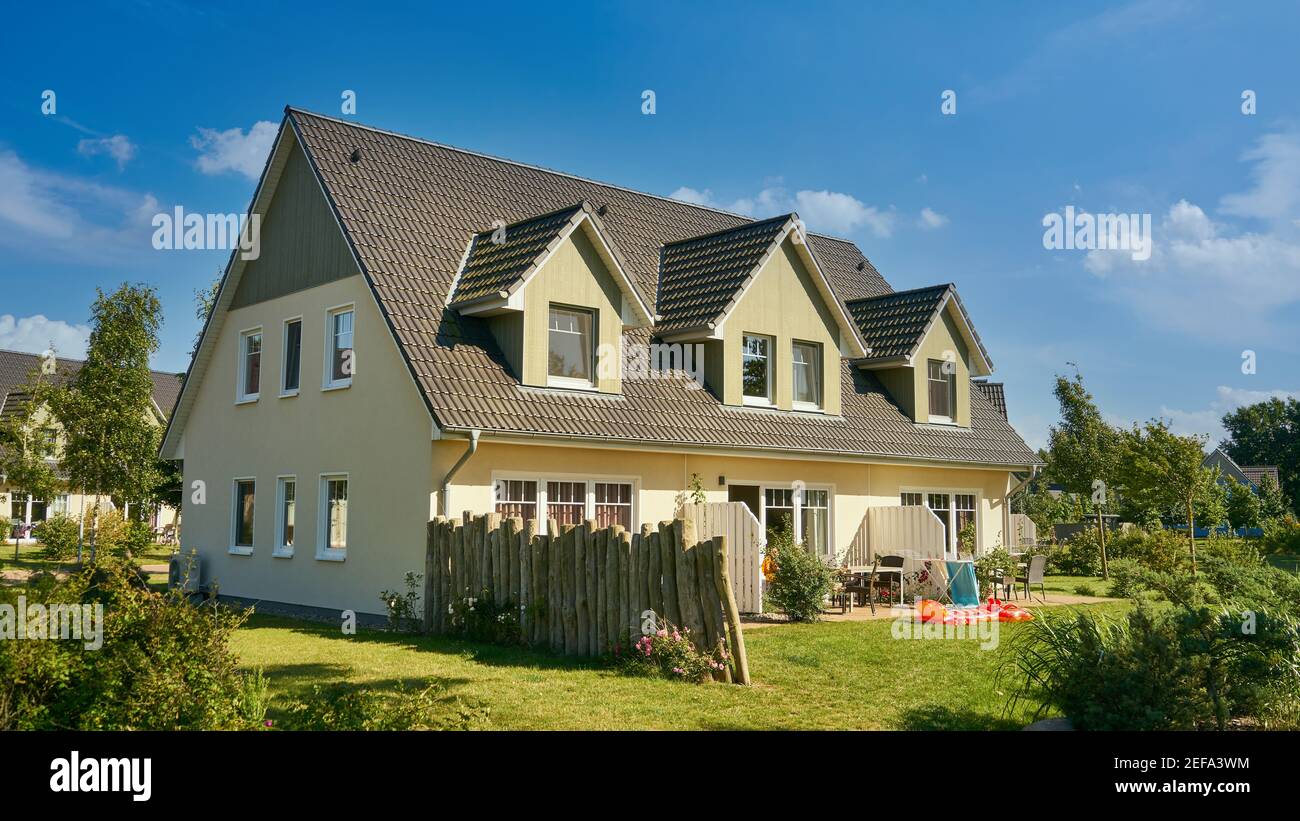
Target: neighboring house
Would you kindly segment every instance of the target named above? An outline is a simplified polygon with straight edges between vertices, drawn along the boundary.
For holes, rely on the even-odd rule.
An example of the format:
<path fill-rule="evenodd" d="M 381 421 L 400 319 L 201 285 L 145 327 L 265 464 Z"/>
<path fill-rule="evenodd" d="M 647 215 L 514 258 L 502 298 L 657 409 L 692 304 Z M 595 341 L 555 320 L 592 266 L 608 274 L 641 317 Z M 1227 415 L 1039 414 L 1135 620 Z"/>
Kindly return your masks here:
<path fill-rule="evenodd" d="M 1007 422 L 1000 385 L 972 381 L 993 371 L 990 358 L 953 284 L 895 292 L 852 242 L 805 232 L 796 214 L 756 220 L 366 127 L 289 108 L 250 208 L 262 217 L 261 254 L 252 261 L 233 254 L 162 446 L 163 458 L 185 460 L 185 546 L 201 553 L 202 580 L 235 597 L 375 613 L 380 590 L 398 588 L 405 571 L 423 571 L 426 522 L 433 514 L 493 511 L 567 523 L 587 518 L 631 527 L 670 518 L 696 475 L 709 501 L 744 501 L 768 528 L 786 524 L 818 554 L 830 559 L 847 549 L 870 507 L 917 505 L 932 508 L 954 553 L 959 529 L 972 522 L 978 551 L 1002 543 L 1009 491 L 1040 461 Z M 646 366 L 662 355 L 674 369 Z"/>
<path fill-rule="evenodd" d="M 1225 484 L 1229 475 L 1240 483 L 1249 486 L 1257 495 L 1260 491 L 1260 484 L 1264 476 L 1270 476 L 1276 486 L 1279 482 L 1278 466 L 1240 466 L 1221 448 L 1217 448 L 1206 456 L 1202 465 L 1207 468 L 1219 468 L 1219 484 Z"/>
<path fill-rule="evenodd" d="M 65 514 L 77 517 L 94 506 L 96 498 L 93 494 L 83 496 L 79 488 L 65 486 L 64 490 L 51 499 L 34 499 L 20 488 L 10 486 L 5 476 L 0 473 L 0 517 L 18 521 L 24 536 L 30 534 L 31 528 L 51 515 Z M 42 370 L 43 358 L 39 355 L 0 349 L 0 420 L 29 414 L 31 396 L 25 391 L 31 385 L 31 377 Z M 175 374 L 154 371 L 153 375 L 153 401 L 150 417 L 159 426 L 164 424 L 180 392 L 181 379 Z M 42 408 L 31 414 L 36 424 L 46 429 L 46 439 L 49 444 L 49 462 L 54 465 L 61 437 L 57 423 Z M 44 378 L 62 381 L 76 373 L 84 362 L 78 360 L 54 358 L 54 373 Z M 150 512 L 150 522 L 156 529 L 175 523 L 176 510 L 163 506 Z M 100 497 L 101 509 L 112 508 L 112 501 L 106 497 Z M 11 535 L 6 527 L 3 536 Z"/>

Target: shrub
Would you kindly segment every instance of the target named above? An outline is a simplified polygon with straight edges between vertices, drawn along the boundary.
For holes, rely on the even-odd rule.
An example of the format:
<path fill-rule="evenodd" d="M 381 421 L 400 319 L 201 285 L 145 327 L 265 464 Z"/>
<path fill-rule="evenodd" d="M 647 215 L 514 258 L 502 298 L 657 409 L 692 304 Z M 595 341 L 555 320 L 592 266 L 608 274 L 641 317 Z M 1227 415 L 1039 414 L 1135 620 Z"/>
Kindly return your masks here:
<path fill-rule="evenodd" d="M 431 683 L 421 690 L 410 691 L 400 681 L 394 691 L 339 685 L 323 688 L 319 685 L 314 686 L 311 698 L 304 700 L 293 700 L 288 703 L 278 726 L 287 730 L 326 731 L 334 730 L 357 731 L 463 730 L 486 725 L 488 721 L 488 708 L 467 705 L 458 698 L 447 695 L 445 688 L 441 683 Z"/>
<path fill-rule="evenodd" d="M 265 680 L 258 674 L 241 673 L 228 641 L 247 616 L 215 605 L 191 606 L 181 594 L 155 594 L 142 585 L 137 574 L 125 562 L 104 558 L 62 581 L 48 579 L 30 587 L 0 591 L 13 604 L 21 593 L 29 604 L 103 605 L 103 646 L 96 650 L 77 640 L 0 640 L 0 704 L 8 705 L 0 721 L 0 729 L 251 729 L 261 725 L 266 705 Z"/>
<path fill-rule="evenodd" d="M 512 600 L 498 606 L 486 590 L 482 596 L 459 600 L 449 605 L 449 613 L 451 617 L 450 632 L 472 640 L 501 644 L 519 644 L 523 640 L 518 607 Z"/>
<path fill-rule="evenodd" d="M 1258 545 L 1265 554 L 1300 555 L 1300 523 L 1295 517 L 1288 515 L 1286 517 L 1270 519 L 1265 521 L 1263 525 L 1263 535 Z"/>
<path fill-rule="evenodd" d="M 989 551 L 975 560 L 974 569 L 981 596 L 992 596 L 1006 574 L 1014 575 L 1017 570 L 1017 563 L 1023 559 L 1014 557 L 1002 546 Z"/>
<path fill-rule="evenodd" d="M 409 571 L 403 578 L 407 590 L 404 594 L 393 591 L 381 591 L 379 596 L 388 609 L 388 621 L 391 629 L 398 632 L 415 632 L 421 627 L 423 618 L 421 581 L 424 575 Z"/>
<path fill-rule="evenodd" d="M 1052 571 L 1065 575 L 1092 576 L 1101 574 L 1100 546 L 1095 528 L 1088 528 L 1076 534 L 1062 544 L 1053 552 L 1049 556 Z"/>
<path fill-rule="evenodd" d="M 1082 584 L 1074 587 L 1074 594 L 1082 596 L 1087 596 L 1091 597 L 1096 595 L 1096 590 L 1091 586 L 1086 584 Z"/>
<path fill-rule="evenodd" d="M 616 654 L 616 659 L 625 672 L 630 674 L 659 675 L 668 678 L 699 683 L 710 680 L 714 673 L 724 671 L 729 657 L 725 648 L 722 644 L 711 654 L 702 653 L 690 642 L 688 630 L 683 631 L 666 622 L 653 634 L 643 636 L 626 650 Z"/>
<path fill-rule="evenodd" d="M 776 609 L 794 621 L 816 621 L 821 615 L 823 603 L 832 590 L 835 570 L 807 551 L 801 544 L 795 542 L 787 529 L 770 535 L 767 552 L 772 572 L 765 594 Z"/>
<path fill-rule="evenodd" d="M 33 528 L 33 535 L 44 545 L 43 558 L 63 562 L 75 558 L 79 532 L 79 524 L 76 518 L 63 514 L 55 514 Z"/>

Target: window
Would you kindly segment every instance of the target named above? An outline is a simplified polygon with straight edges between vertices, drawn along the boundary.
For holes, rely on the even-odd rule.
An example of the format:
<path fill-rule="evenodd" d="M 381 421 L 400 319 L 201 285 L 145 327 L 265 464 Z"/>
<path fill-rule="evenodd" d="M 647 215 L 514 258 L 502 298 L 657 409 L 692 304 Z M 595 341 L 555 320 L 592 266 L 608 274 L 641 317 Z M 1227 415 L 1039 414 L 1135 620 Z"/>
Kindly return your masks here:
<path fill-rule="evenodd" d="M 518 517 L 524 519 L 537 519 L 537 485 L 536 481 L 512 480 L 496 481 L 496 512 L 504 516 Z"/>
<path fill-rule="evenodd" d="M 805 489 L 802 493 L 802 502 L 800 516 L 800 536 L 806 548 L 816 556 L 826 557 L 830 555 L 831 549 L 829 538 L 829 492 L 825 490 L 817 490 Z"/>
<path fill-rule="evenodd" d="M 954 506 L 956 526 L 956 534 L 959 541 L 962 532 L 968 525 L 972 525 L 976 519 L 976 496 L 972 494 L 954 494 Z M 973 545 L 978 543 L 977 536 L 972 535 L 976 540 Z M 957 544 L 960 548 L 960 540 Z"/>
<path fill-rule="evenodd" d="M 296 477 L 280 477 L 278 481 L 277 494 L 277 526 L 276 547 L 272 555 L 286 557 L 291 557 L 293 553 L 295 530 L 296 508 Z"/>
<path fill-rule="evenodd" d="M 326 388 L 346 387 L 350 385 L 355 369 L 354 330 L 354 310 L 350 307 L 331 310 L 328 315 L 327 325 Z"/>
<path fill-rule="evenodd" d="M 764 336 L 745 334 L 743 338 L 743 360 L 742 364 L 743 398 L 745 402 L 753 404 L 772 404 L 772 338 Z"/>
<path fill-rule="evenodd" d="M 237 479 L 234 484 L 233 534 L 231 552 L 238 553 L 251 554 L 254 543 L 255 479 Z"/>
<path fill-rule="evenodd" d="M 811 489 L 804 487 L 769 487 L 764 489 L 763 517 L 769 541 L 778 533 L 787 531 L 810 552 L 819 557 L 831 556 L 833 548 L 831 541 L 830 520 L 831 491 L 827 489 Z"/>
<path fill-rule="evenodd" d="M 590 311 L 551 305 L 549 317 L 548 348 L 548 383 L 561 386 L 578 387 L 588 387 L 592 386 L 593 354 L 595 348 L 593 334 L 594 314 Z"/>
<path fill-rule="evenodd" d="M 790 488 L 766 488 L 765 493 L 765 506 L 766 528 L 770 540 L 773 534 L 788 531 L 792 536 L 796 536 L 794 526 L 795 504 L 794 491 Z"/>
<path fill-rule="evenodd" d="M 923 494 L 916 492 L 902 492 L 900 502 L 902 506 L 919 506 L 923 505 Z"/>
<path fill-rule="evenodd" d="M 560 525 L 580 525 L 585 517 L 587 483 L 582 481 L 549 481 L 546 485 L 546 515 L 548 519 L 553 519 Z"/>
<path fill-rule="evenodd" d="M 920 490 L 901 492 L 900 497 L 902 506 L 925 505 L 943 525 L 946 555 L 954 557 L 963 550 L 960 537 L 961 531 L 968 526 L 977 523 L 978 493 L 962 492 Z M 977 550 L 979 543 L 977 531 L 970 549 Z"/>
<path fill-rule="evenodd" d="M 284 327 L 282 377 L 281 394 L 287 396 L 296 395 L 300 387 L 301 343 L 302 326 L 301 319 L 292 319 L 285 322 Z"/>
<path fill-rule="evenodd" d="M 241 333 L 240 339 L 240 360 L 238 394 L 239 401 L 253 401 L 258 398 L 260 390 L 260 365 L 262 342 L 262 334 L 260 328 Z"/>
<path fill-rule="evenodd" d="M 340 560 L 346 555 L 347 541 L 349 483 L 346 474 L 322 475 L 321 482 L 320 515 L 317 557 L 321 559 Z"/>
<path fill-rule="evenodd" d="M 36 447 L 37 455 L 43 458 L 51 459 L 57 456 L 58 444 L 58 430 L 53 427 L 46 426 L 39 429 L 36 434 Z"/>
<path fill-rule="evenodd" d="M 594 488 L 595 519 L 598 527 L 606 527 L 617 524 L 628 530 L 632 530 L 632 485 L 627 483 L 618 483 L 596 482 Z"/>
<path fill-rule="evenodd" d="M 937 360 L 928 360 L 928 388 L 930 421 L 946 422 L 950 423 L 955 420 L 956 396 L 956 375 L 953 363 Z M 945 373 L 945 367 L 950 371 Z"/>
<path fill-rule="evenodd" d="M 67 515 L 69 512 L 69 494 L 57 494 L 54 498 L 51 507 L 52 514 L 57 515 Z"/>
<path fill-rule="evenodd" d="M 792 346 L 793 382 L 793 403 L 796 408 L 809 409 L 820 409 L 822 401 L 821 361 L 821 344 L 795 341 Z"/>

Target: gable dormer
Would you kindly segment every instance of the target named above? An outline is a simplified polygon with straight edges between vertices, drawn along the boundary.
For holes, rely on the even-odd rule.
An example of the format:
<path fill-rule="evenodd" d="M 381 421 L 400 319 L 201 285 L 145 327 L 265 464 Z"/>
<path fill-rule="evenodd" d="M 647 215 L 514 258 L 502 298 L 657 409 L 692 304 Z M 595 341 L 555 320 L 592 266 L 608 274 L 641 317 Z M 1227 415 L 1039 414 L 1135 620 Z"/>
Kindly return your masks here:
<path fill-rule="evenodd" d="M 784 410 L 840 414 L 841 356 L 861 357 L 869 353 L 813 255 L 797 214 L 791 214 L 665 245 L 661 252 L 656 332 L 665 343 L 703 344 L 705 382 L 724 404 Z"/>
<path fill-rule="evenodd" d="M 648 306 L 627 273 L 621 258 L 594 210 L 586 202 L 508 225 L 499 225 L 472 237 L 452 292 L 450 306 L 463 315 L 485 317 L 498 344 L 522 385 L 621 393 L 622 334 L 625 329 L 648 326 L 652 320 Z"/>
<path fill-rule="evenodd" d="M 952 283 L 850 301 L 847 306 L 873 354 L 854 363 L 859 367 L 874 371 L 894 399 L 915 423 L 971 426 L 971 378 L 988 376 L 993 366 Z"/>

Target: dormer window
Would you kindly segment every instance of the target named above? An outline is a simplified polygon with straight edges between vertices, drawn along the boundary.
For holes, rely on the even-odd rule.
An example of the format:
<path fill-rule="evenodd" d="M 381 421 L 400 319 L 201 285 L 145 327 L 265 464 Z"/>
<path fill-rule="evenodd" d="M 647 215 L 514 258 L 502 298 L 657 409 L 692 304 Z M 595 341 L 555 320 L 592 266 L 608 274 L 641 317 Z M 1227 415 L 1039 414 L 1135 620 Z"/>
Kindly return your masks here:
<path fill-rule="evenodd" d="M 594 386 L 595 312 L 584 309 L 551 305 L 549 312 L 548 353 L 548 384 L 557 387 L 580 388 L 590 389 Z"/>
<path fill-rule="evenodd" d="M 796 341 L 792 344 L 793 389 L 793 405 L 796 410 L 820 410 L 822 403 L 822 376 L 821 372 L 822 346 L 816 343 Z"/>
<path fill-rule="evenodd" d="M 951 364 L 941 360 L 928 360 L 929 421 L 953 425 L 956 405 L 956 370 Z"/>
<path fill-rule="evenodd" d="M 769 405 L 773 404 L 773 373 L 772 366 L 773 338 L 766 336 L 746 333 L 743 337 L 743 397 L 745 404 Z"/>

